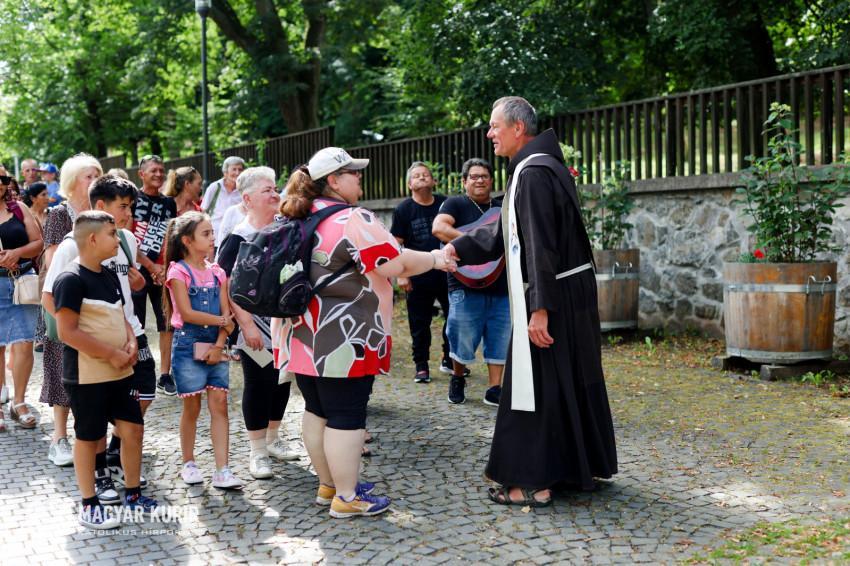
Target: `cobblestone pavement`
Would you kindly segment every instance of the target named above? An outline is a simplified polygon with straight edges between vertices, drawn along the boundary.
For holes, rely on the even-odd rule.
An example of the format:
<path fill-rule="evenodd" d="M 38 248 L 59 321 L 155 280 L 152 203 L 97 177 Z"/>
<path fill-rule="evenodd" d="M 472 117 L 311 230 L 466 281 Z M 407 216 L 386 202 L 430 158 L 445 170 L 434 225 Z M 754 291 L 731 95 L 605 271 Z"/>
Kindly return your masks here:
<path fill-rule="evenodd" d="M 680 342 L 676 347 L 628 345 L 605 349 L 605 365 L 618 439 L 621 473 L 594 493 L 561 494 L 552 507 L 534 510 L 492 505 L 486 498 L 483 474 L 495 412 L 483 403 L 485 366 L 474 366 L 466 405 L 454 406 L 446 402 L 448 378 L 440 373 L 430 385 L 413 384 L 405 324 L 399 320 L 393 376 L 377 379 L 368 425 L 375 437 L 374 457 L 364 461 L 364 478 L 379 482 L 378 491 L 393 497 L 393 510 L 378 517 L 336 521 L 312 502 L 317 483 L 298 439 L 303 402 L 296 392 L 285 415 L 285 433 L 303 455 L 299 461 L 275 464 L 275 479 L 248 482 L 242 492 L 221 493 L 209 485 L 212 463 L 206 412 L 202 413 L 198 458 L 208 485 L 188 488 L 179 483 L 178 398 L 158 397 L 148 414 L 144 458 L 149 494 L 168 504 L 193 509 L 198 514 L 179 523 L 133 523 L 116 533 L 94 533 L 78 526 L 72 509 L 78 497 L 72 468 L 56 468 L 45 458 L 52 426 L 50 409 L 35 403 L 42 421 L 35 431 L 23 431 L 12 422 L 0 441 L 0 563 L 230 563 L 510 563 L 670 563 L 722 542 L 722 537 L 764 521 L 850 515 L 850 456 L 848 402 L 796 384 L 767 384 L 706 368 L 709 352 Z M 231 380 L 231 463 L 237 475 L 248 481 L 247 443 L 241 420 L 241 373 L 234 367 Z M 37 401 L 41 372 L 39 355 L 27 399 Z"/>

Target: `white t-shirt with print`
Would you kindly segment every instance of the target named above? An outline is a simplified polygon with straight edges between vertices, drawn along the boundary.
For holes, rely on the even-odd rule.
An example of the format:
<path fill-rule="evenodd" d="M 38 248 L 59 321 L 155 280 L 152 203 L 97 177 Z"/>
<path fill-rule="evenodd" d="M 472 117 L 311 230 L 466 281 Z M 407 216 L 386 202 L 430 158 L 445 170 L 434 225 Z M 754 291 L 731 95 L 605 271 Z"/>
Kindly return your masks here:
<path fill-rule="evenodd" d="M 124 301 L 124 308 L 125 316 L 132 328 L 135 336 L 143 335 L 144 330 L 138 318 L 135 314 L 128 275 L 130 263 L 124 253 L 123 247 L 119 245 L 118 255 L 102 262 L 103 266 L 113 270 L 118 276 Z M 78 263 L 79 253 L 76 241 L 71 237 L 66 237 L 59 245 L 53 257 L 44 282 L 43 292 L 52 293 L 54 284 L 59 275 L 74 263 Z M 139 265 L 135 261 L 137 250 L 137 240 L 129 230 L 122 229 L 125 238 L 133 258 L 132 266 L 138 269 Z"/>

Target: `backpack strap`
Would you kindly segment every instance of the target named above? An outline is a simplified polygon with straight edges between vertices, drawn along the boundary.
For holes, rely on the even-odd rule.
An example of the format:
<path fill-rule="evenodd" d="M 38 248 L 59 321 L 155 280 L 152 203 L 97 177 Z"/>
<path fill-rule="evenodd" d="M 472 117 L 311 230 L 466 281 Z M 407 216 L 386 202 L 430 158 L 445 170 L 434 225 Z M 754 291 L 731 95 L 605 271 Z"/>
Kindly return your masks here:
<path fill-rule="evenodd" d="M 315 222 L 314 232 L 323 221 L 335 213 L 348 208 L 352 208 L 351 204 L 334 204 L 316 212 L 312 217 L 312 221 Z M 318 295 L 320 291 L 337 279 L 346 271 L 355 265 L 355 261 L 351 259 L 327 277 L 320 283 L 312 288 L 312 295 Z M 307 253 L 310 253 L 312 246 L 312 238 L 310 239 L 311 244 L 307 246 Z M 309 257 L 306 259 L 309 261 Z"/>
<path fill-rule="evenodd" d="M 215 181 L 216 188 L 210 203 L 209 207 L 204 212 L 209 215 L 212 216 L 214 213 L 223 183 L 220 181 Z"/>
<path fill-rule="evenodd" d="M 118 234 L 120 242 L 121 247 L 123 252 L 127 258 L 129 266 L 134 267 L 135 263 L 134 259 L 131 255 L 130 248 L 122 229 L 118 229 Z"/>

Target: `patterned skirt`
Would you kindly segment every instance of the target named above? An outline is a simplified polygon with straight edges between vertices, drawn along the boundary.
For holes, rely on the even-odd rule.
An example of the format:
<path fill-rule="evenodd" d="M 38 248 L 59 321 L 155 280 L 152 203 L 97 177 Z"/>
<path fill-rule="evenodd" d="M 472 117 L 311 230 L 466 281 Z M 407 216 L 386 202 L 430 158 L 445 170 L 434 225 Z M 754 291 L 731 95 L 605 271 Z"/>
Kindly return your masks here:
<path fill-rule="evenodd" d="M 41 392 L 39 400 L 52 406 L 57 405 L 65 407 L 70 407 L 70 401 L 64 388 L 62 382 L 62 354 L 64 346 L 62 343 L 56 342 L 45 336 L 44 339 L 43 359 L 44 375 Z"/>

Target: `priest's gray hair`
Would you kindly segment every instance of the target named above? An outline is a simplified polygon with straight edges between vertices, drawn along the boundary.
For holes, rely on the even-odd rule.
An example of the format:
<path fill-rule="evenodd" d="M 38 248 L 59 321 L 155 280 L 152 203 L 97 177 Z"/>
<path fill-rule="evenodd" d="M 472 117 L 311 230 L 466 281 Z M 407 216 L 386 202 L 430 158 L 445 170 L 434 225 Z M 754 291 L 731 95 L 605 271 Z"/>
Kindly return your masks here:
<path fill-rule="evenodd" d="M 409 167 L 406 173 L 406 182 L 409 186 L 409 184 L 413 170 L 419 167 L 425 167 L 433 177 L 433 173 L 431 170 L 430 166 L 426 163 L 422 161 L 414 161 Z"/>
<path fill-rule="evenodd" d="M 245 162 L 241 157 L 237 156 L 228 156 L 224 161 L 222 165 L 222 173 L 226 174 L 229 168 L 234 165 L 241 164 L 244 168 Z"/>
<path fill-rule="evenodd" d="M 538 132 L 537 113 L 533 106 L 524 98 L 517 96 L 507 96 L 496 100 L 493 104 L 492 109 L 501 108 L 503 114 L 508 124 L 514 124 L 517 122 L 525 123 L 527 135 L 536 136 Z"/>
<path fill-rule="evenodd" d="M 236 178 L 236 187 L 241 195 L 249 194 L 258 188 L 260 181 L 269 180 L 272 184 L 276 184 L 276 177 L 275 172 L 272 168 L 265 166 L 259 166 L 246 169 Z"/>

